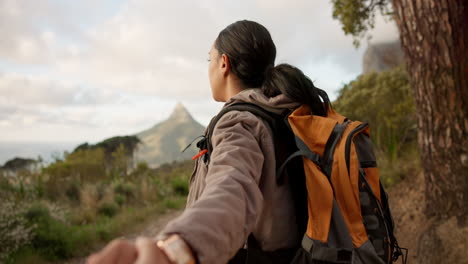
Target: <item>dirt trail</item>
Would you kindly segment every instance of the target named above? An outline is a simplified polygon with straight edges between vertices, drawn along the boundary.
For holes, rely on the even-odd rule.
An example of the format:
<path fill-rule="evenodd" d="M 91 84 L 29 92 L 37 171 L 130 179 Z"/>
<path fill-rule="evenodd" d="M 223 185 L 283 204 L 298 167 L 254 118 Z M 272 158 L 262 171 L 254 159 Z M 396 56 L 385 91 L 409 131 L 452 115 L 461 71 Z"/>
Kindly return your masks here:
<path fill-rule="evenodd" d="M 395 234 L 400 246 L 409 249 L 408 258 L 408 263 L 415 264 L 422 264 L 426 263 L 427 256 L 419 252 L 422 250 L 428 251 L 427 247 L 435 253 L 430 257 L 434 257 L 439 260 L 431 263 L 463 263 L 468 264 L 468 254 L 466 249 L 468 246 L 468 226 L 462 227 L 458 225 L 455 216 L 440 223 L 436 228 L 431 230 L 432 221 L 426 218 L 424 213 L 425 203 L 425 181 L 422 173 L 418 173 L 411 175 L 389 190 L 389 194 L 392 211 L 396 226 L 395 229 Z M 430 244 L 421 243 L 421 238 L 428 235 L 429 232 L 435 232 L 439 238 L 434 239 L 431 237 Z"/>
<path fill-rule="evenodd" d="M 135 233 L 127 235 L 124 237 L 131 240 L 135 240 L 137 236 L 145 236 L 149 237 L 157 235 L 160 230 L 165 227 L 166 224 L 171 220 L 175 218 L 181 214 L 183 210 L 173 210 L 155 219 L 155 220 L 145 227 L 145 229 L 140 232 Z"/>
<path fill-rule="evenodd" d="M 149 220 L 148 221 L 149 224 L 145 226 L 143 230 L 134 233 L 126 234 L 122 237 L 134 241 L 138 236 L 144 236 L 149 237 L 157 235 L 160 230 L 165 227 L 168 222 L 173 219 L 180 215 L 184 210 L 171 210 L 164 214 L 157 217 L 154 217 L 153 221 Z M 69 264 L 83 264 L 86 262 L 86 258 L 74 258 L 64 263 Z M 99 250 L 100 248 L 95 249 Z"/>

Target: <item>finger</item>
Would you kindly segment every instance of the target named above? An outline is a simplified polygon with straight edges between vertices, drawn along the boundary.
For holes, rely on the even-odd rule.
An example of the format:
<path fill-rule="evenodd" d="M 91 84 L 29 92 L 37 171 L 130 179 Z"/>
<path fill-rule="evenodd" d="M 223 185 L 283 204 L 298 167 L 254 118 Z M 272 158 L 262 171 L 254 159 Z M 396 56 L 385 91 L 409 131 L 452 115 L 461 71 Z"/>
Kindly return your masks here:
<path fill-rule="evenodd" d="M 99 257 L 97 253 L 95 253 L 91 255 L 87 258 L 86 263 L 87 264 L 95 264 L 99 263 Z"/>
<path fill-rule="evenodd" d="M 126 247 L 121 249 L 118 261 L 115 263 L 120 264 L 133 264 L 137 259 L 138 252 L 133 242 L 125 241 L 127 243 Z"/>
<path fill-rule="evenodd" d="M 134 264 L 151 264 L 155 263 L 162 264 L 169 263 L 166 257 L 157 246 L 155 241 L 151 239 L 141 237 L 136 239 L 136 247 L 138 252 L 138 256 L 137 260 Z"/>
<path fill-rule="evenodd" d="M 129 264 L 133 263 L 136 259 L 136 249 L 134 245 L 125 240 L 121 239 L 116 239 L 111 242 L 102 250 L 99 253 L 95 254 L 97 256 L 92 258 L 92 264 L 96 263 L 103 264 L 127 263 Z"/>

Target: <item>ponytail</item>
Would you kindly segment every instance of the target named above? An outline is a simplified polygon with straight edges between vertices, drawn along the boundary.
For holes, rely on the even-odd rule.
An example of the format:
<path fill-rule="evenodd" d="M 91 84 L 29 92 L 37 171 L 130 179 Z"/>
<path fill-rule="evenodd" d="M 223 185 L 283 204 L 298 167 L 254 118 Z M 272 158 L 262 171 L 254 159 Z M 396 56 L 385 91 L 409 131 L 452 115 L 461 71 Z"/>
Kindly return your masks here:
<path fill-rule="evenodd" d="M 282 94 L 299 103 L 308 105 L 314 115 L 327 116 L 327 113 L 330 106 L 330 102 L 326 92 L 314 86 L 313 82 L 299 69 L 289 64 L 281 64 L 274 67 L 271 66 L 266 69 L 265 76 L 261 89 L 266 96 L 271 97 Z"/>

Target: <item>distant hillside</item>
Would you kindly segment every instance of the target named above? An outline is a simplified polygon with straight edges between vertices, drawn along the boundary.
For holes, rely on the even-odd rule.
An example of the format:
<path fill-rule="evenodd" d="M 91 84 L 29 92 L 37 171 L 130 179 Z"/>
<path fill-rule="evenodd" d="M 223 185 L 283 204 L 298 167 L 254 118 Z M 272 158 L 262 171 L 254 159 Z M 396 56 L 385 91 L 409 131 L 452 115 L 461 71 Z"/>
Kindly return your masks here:
<path fill-rule="evenodd" d="M 38 159 L 39 155 L 45 162 L 49 162 L 53 161 L 55 157 L 61 157 L 64 151 L 70 151 L 74 149 L 79 142 L 49 142 L 45 141 L 41 142 L 27 142 L 29 141 L 20 142 L 0 141 L 0 166 L 15 157 L 19 157 L 31 159 Z"/>
<path fill-rule="evenodd" d="M 21 170 L 33 170 L 37 164 L 38 162 L 37 160 L 25 158 L 17 157 L 7 161 L 3 166 L 0 166 L 0 170 L 7 170 L 11 172 L 13 172 Z"/>
<path fill-rule="evenodd" d="M 137 149 L 135 157 L 137 161 L 146 161 L 150 167 L 155 167 L 161 164 L 177 160 L 189 159 L 197 153 L 197 149 L 193 146 L 182 153 L 181 152 L 192 140 L 201 135 L 202 135 L 205 128 L 194 119 L 183 105 L 178 103 L 173 112 L 168 119 L 156 125 L 149 129 L 135 135 L 140 139 L 141 143 Z"/>

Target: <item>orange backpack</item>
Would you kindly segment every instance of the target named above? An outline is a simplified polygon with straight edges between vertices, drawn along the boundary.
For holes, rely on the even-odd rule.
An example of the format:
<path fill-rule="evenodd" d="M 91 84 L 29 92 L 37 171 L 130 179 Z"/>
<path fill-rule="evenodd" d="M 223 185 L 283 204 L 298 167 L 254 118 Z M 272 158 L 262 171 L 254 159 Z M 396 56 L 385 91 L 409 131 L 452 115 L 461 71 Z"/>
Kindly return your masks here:
<path fill-rule="evenodd" d="M 330 108 L 327 117 L 312 115 L 309 107 L 304 105 L 289 113 L 282 115 L 273 114 L 256 105 L 248 103 L 238 103 L 226 107 L 210 122 L 205 137 L 196 145 L 202 150 L 204 161 L 208 164 L 212 148 L 210 140 L 217 121 L 227 112 L 235 110 L 251 112 L 268 123 L 273 132 L 277 162 L 277 183 L 282 184 L 286 177 L 294 189 L 296 210 L 304 212 L 297 215 L 299 228 L 305 233 L 292 257 L 292 261 L 278 261 L 276 252 L 265 252 L 264 256 L 251 260 L 229 263 L 292 263 L 296 264 L 327 263 L 376 263 L 381 264 L 392 263 L 402 256 L 402 262 L 406 263 L 407 250 L 399 247 L 393 233 L 394 226 L 389 207 L 387 195 L 379 179 L 379 174 L 367 123 L 349 120 Z M 255 239 L 250 235 L 248 246 L 255 243 Z M 299 194 L 301 188 L 306 189 L 303 196 Z M 402 250 L 406 250 L 406 254 L 402 255 Z M 297 159 L 302 156 L 302 163 Z"/>
<path fill-rule="evenodd" d="M 303 261 L 307 259 L 337 263 L 393 263 L 402 253 L 393 234 L 394 226 L 389 207 L 387 195 L 379 179 L 379 173 L 373 149 L 368 124 L 357 121 L 351 121 L 330 109 L 327 117 L 312 115 L 308 106 L 302 105 L 288 116 L 288 122 L 294 134 L 298 150 L 288 160 L 297 155 L 302 155 L 308 199 L 308 219 L 307 228 L 302 243 L 303 251 L 296 256 L 297 263 L 313 263 Z M 287 160 L 280 169 L 286 166 Z M 404 263 L 406 258 L 402 257 Z"/>

